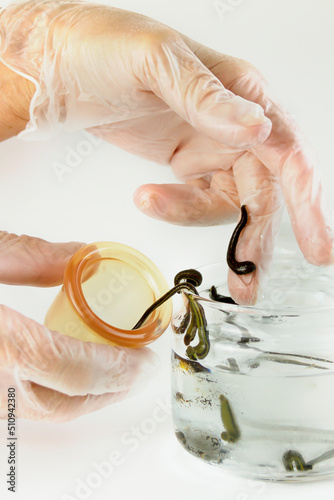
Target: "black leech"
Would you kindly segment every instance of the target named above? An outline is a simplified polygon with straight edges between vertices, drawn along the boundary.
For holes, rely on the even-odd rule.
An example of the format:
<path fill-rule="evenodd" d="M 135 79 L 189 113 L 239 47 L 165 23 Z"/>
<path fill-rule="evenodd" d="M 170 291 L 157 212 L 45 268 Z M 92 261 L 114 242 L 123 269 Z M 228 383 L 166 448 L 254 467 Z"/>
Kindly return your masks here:
<path fill-rule="evenodd" d="M 211 373 L 211 370 L 207 368 L 202 365 L 197 361 L 186 360 L 178 355 L 173 351 L 172 357 L 173 361 L 176 360 L 183 365 L 186 365 L 188 369 L 196 373 L 199 372 L 204 372 Z"/>
<path fill-rule="evenodd" d="M 233 272 L 238 275 L 243 275 L 251 273 L 255 271 L 256 267 L 253 262 L 249 261 L 238 262 L 236 259 L 236 250 L 238 241 L 241 233 L 247 224 L 248 220 L 248 215 L 247 210 L 245 204 L 241 208 L 241 219 L 234 231 L 231 238 L 228 249 L 227 254 L 227 261 L 228 265 Z"/>
<path fill-rule="evenodd" d="M 224 303 L 237 305 L 235 301 L 230 297 L 224 296 L 217 293 L 217 290 L 215 286 L 212 286 L 210 290 L 209 296 L 211 300 L 212 300 Z"/>
<path fill-rule="evenodd" d="M 180 272 L 175 276 L 174 281 L 174 285 L 176 286 L 181 283 L 188 283 L 196 287 L 200 286 L 202 283 L 203 278 L 200 272 L 194 269 L 190 269 L 188 270 L 184 270 Z"/>
<path fill-rule="evenodd" d="M 186 313 L 175 333 L 185 333 L 184 340 L 185 345 L 188 346 L 186 353 L 191 360 L 203 359 L 208 355 L 210 348 L 209 333 L 207 328 L 207 324 L 203 307 L 194 299 L 193 294 L 199 296 L 196 287 L 202 284 L 202 277 L 201 273 L 193 269 L 182 271 L 175 276 L 174 281 L 174 287 L 148 308 L 133 328 L 133 330 L 141 328 L 152 312 L 175 294 L 183 291 L 192 292 L 185 294 L 187 298 L 188 302 Z M 199 344 L 193 347 L 189 345 L 195 338 L 197 332 L 199 340 Z"/>
<path fill-rule="evenodd" d="M 174 281 L 175 285 L 172 289 L 159 299 L 151 306 L 147 309 L 140 319 L 132 329 L 133 330 L 137 329 L 143 326 L 145 322 L 155 309 L 157 308 L 169 299 L 175 294 L 183 290 L 187 290 L 192 292 L 197 295 L 199 295 L 195 287 L 200 285 L 202 281 L 202 275 L 196 270 L 191 269 L 189 270 L 182 271 L 176 275 Z"/>
<path fill-rule="evenodd" d="M 197 330 L 200 341 L 196 347 L 189 346 L 186 351 L 187 356 L 192 360 L 203 359 L 208 355 L 210 349 L 210 345 L 209 334 L 207 328 L 207 324 L 205 314 L 202 306 L 189 294 L 187 295 L 189 302 L 190 310 L 191 310 L 196 328 L 192 330 L 191 335 L 187 340 L 188 331 L 184 339 L 184 342 L 187 346 L 193 340 Z M 186 341 L 190 341 L 187 344 Z"/>
<path fill-rule="evenodd" d="M 224 395 L 220 395 L 221 418 L 224 426 L 225 427 L 225 431 L 221 433 L 222 439 L 230 443 L 234 443 L 238 441 L 240 437 L 240 430 L 235 419 L 232 409 L 228 400 Z"/>
<path fill-rule="evenodd" d="M 303 471 L 312 470 L 312 465 L 307 464 L 302 456 L 299 452 L 292 450 L 287 451 L 283 456 L 283 463 L 287 471 Z"/>
<path fill-rule="evenodd" d="M 189 318 L 185 332 L 184 341 L 184 343 L 187 347 L 193 341 L 196 335 L 197 331 L 196 319 L 194 314 L 191 308 L 190 309 Z M 189 297 L 190 296 L 186 295 L 188 302 L 188 307 L 189 305 Z"/>

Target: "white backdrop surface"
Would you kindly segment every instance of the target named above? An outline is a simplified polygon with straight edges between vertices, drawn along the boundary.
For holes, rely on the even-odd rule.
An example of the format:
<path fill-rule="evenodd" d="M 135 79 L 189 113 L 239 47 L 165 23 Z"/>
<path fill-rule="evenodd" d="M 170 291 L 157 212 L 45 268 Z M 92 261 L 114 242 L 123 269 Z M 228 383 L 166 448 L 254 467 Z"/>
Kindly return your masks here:
<path fill-rule="evenodd" d="M 139 396 L 66 424 L 58 425 L 21 420 L 18 424 L 18 500 L 58 500 L 88 498 L 95 500 L 165 499 L 258 500 L 325 498 L 333 498 L 334 480 L 297 485 L 254 482 L 237 478 L 202 463 L 189 455 L 180 447 L 173 435 L 169 404 L 169 378 L 170 337 L 167 333 L 151 347 L 161 357 L 161 370 L 147 390 Z M 76 240 L 90 242 L 107 240 L 125 243 L 143 252 L 156 263 L 171 284 L 175 273 L 181 269 L 205 264 L 223 259 L 232 227 L 196 228 L 183 228 L 152 220 L 141 214 L 132 203 L 132 193 L 140 184 L 174 182 L 174 178 L 168 167 L 162 167 L 131 155 L 107 144 L 94 145 L 90 154 L 83 158 L 79 166 L 60 183 L 54 172 L 55 162 L 64 162 L 69 146 L 76 149 L 81 141 L 88 139 L 81 132 L 69 135 L 62 135 L 46 143 L 26 143 L 15 138 L 0 145 L 1 172 L 0 193 L 0 228 L 11 232 L 24 233 L 55 241 Z M 334 191 L 332 159 L 334 96 L 334 4 L 332 0 L 227 0 L 217 1 L 203 0 L 111 0 L 104 3 L 146 14 L 163 22 L 215 49 L 249 60 L 261 69 L 286 107 L 298 120 L 317 152 L 332 205 Z M 42 322 L 46 311 L 56 293 L 56 289 L 38 289 L 0 285 L 0 302 Z M 0 468 L 0 498 L 13 498 L 6 490 L 5 477 L 7 470 L 5 442 L 6 424 L 1 421 Z M 117 463 L 107 479 L 96 475 L 100 463 L 114 459 Z M 128 439 L 134 432 L 134 426 L 141 429 L 141 437 L 130 445 Z M 78 485 L 89 481 L 92 487 L 75 491 Z"/>

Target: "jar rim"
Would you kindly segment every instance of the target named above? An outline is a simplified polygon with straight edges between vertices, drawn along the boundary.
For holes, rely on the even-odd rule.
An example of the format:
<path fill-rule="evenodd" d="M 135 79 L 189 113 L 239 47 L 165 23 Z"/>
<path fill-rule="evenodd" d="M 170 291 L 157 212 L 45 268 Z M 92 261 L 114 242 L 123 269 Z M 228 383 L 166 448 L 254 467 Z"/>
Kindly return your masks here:
<path fill-rule="evenodd" d="M 167 283 L 160 271 L 144 254 L 127 245 L 113 242 L 100 242 L 87 245 L 79 249 L 72 257 L 67 265 L 64 276 L 64 290 L 77 316 L 91 329 L 98 335 L 111 342 L 124 347 L 140 347 L 155 341 L 167 329 L 172 315 L 172 302 L 168 301 L 151 315 L 143 326 L 135 330 L 127 330 L 110 325 L 96 314 L 89 305 L 82 289 L 82 280 L 84 271 L 88 263 L 93 264 L 104 259 L 112 259 L 124 261 L 137 268 L 146 278 L 155 296 L 164 294 L 168 289 Z"/>
<path fill-rule="evenodd" d="M 334 299 L 333 304 L 320 306 L 318 305 L 314 306 L 306 305 L 278 306 L 273 304 L 267 308 L 262 305 L 243 305 L 226 303 L 215 301 L 209 298 L 201 296 L 201 292 L 209 289 L 205 282 L 205 275 L 207 270 L 212 269 L 216 269 L 219 267 L 225 267 L 224 262 L 220 261 L 197 267 L 196 269 L 203 275 L 203 283 L 198 289 L 200 296 L 195 298 L 195 300 L 202 300 L 208 303 L 212 307 L 236 314 L 243 314 L 257 316 L 284 316 L 303 315 L 321 313 L 328 311 L 334 311 Z M 333 284 L 333 291 L 334 289 L 334 282 Z M 226 270 L 228 269 L 226 265 Z"/>
<path fill-rule="evenodd" d="M 201 301 L 208 303 L 211 307 L 236 314 L 248 314 L 254 316 L 256 315 L 260 317 L 279 316 L 298 316 L 308 314 L 322 313 L 326 311 L 334 311 L 334 306 L 319 306 L 312 308 L 308 306 L 292 307 L 278 307 L 267 309 L 249 305 L 243 305 L 224 303 L 212 300 L 212 299 L 204 297 L 200 295 L 198 296 L 194 295 L 194 300 Z"/>

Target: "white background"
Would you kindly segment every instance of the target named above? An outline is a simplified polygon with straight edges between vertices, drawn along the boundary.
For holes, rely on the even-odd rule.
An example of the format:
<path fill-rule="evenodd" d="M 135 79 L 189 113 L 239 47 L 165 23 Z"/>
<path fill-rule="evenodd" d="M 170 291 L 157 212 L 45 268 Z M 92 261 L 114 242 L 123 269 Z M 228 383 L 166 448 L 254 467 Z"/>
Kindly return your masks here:
<path fill-rule="evenodd" d="M 162 421 L 152 428 L 148 422 L 158 405 L 169 397 L 169 364 L 170 340 L 168 332 L 152 347 L 161 357 L 161 371 L 146 391 L 137 397 L 66 424 L 56 425 L 19 420 L 18 458 L 19 462 L 17 499 L 57 500 L 76 497 L 75 490 L 79 478 L 84 482 L 95 471 L 93 464 L 108 460 L 109 455 L 118 450 L 124 461 L 85 498 L 94 499 L 167 499 L 258 500 L 322 498 L 333 498 L 334 480 L 297 485 L 250 482 L 230 475 L 202 463 L 185 452 L 173 436 L 171 418 L 163 409 L 158 413 Z M 53 167 L 55 161 L 64 162 L 67 146 L 77 147 L 85 137 L 80 133 L 63 135 L 47 143 L 26 143 L 15 138 L 0 145 L 1 170 L 0 197 L 0 227 L 4 230 L 38 236 L 53 241 L 76 240 L 90 242 L 106 240 L 122 242 L 140 250 L 156 263 L 171 284 L 175 273 L 181 269 L 222 260 L 233 227 L 197 228 L 183 228 L 151 220 L 140 213 L 133 205 L 132 194 L 136 187 L 146 182 L 161 183 L 175 181 L 169 169 L 132 156 L 107 144 L 98 145 L 61 184 L 56 178 Z M 290 112 L 296 117 L 317 151 L 329 195 L 333 198 L 333 169 L 332 165 L 334 89 L 334 3 L 329 0 L 222 0 L 230 9 L 223 17 L 219 16 L 212 0 L 110 0 L 110 4 L 149 15 L 218 50 L 249 60 L 260 68 Z M 41 322 L 57 290 L 10 287 L 2 285 L 0 289 L 0 301 Z M 6 425 L 1 422 L 0 497 L 7 498 L 4 477 L 7 471 L 5 443 Z M 132 432 L 132 425 L 144 428 L 142 440 L 136 450 L 121 443 L 122 434 Z"/>

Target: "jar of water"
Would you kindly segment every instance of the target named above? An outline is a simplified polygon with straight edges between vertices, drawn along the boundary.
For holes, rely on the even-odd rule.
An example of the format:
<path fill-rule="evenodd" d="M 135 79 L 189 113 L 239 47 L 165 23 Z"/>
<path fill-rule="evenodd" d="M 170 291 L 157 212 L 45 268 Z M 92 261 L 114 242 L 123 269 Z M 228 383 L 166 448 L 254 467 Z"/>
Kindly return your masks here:
<path fill-rule="evenodd" d="M 197 358 L 193 354 L 201 339 L 188 329 L 194 326 L 189 319 L 189 294 L 184 294 L 180 310 L 173 315 L 172 387 L 173 417 L 177 439 L 187 451 L 205 461 L 245 476 L 259 479 L 295 481 L 325 477 L 334 474 L 334 267 L 318 268 L 307 263 L 299 256 L 283 250 L 275 258 L 270 278 L 256 306 L 241 306 L 218 302 L 210 298 L 210 286 L 215 285 L 219 294 L 228 295 L 227 285 L 222 282 L 228 273 L 224 264 L 213 265 L 200 269 L 204 279 L 199 296 L 191 295 L 191 301 L 205 317 L 207 334 L 207 349 L 198 349 L 203 354 Z"/>

